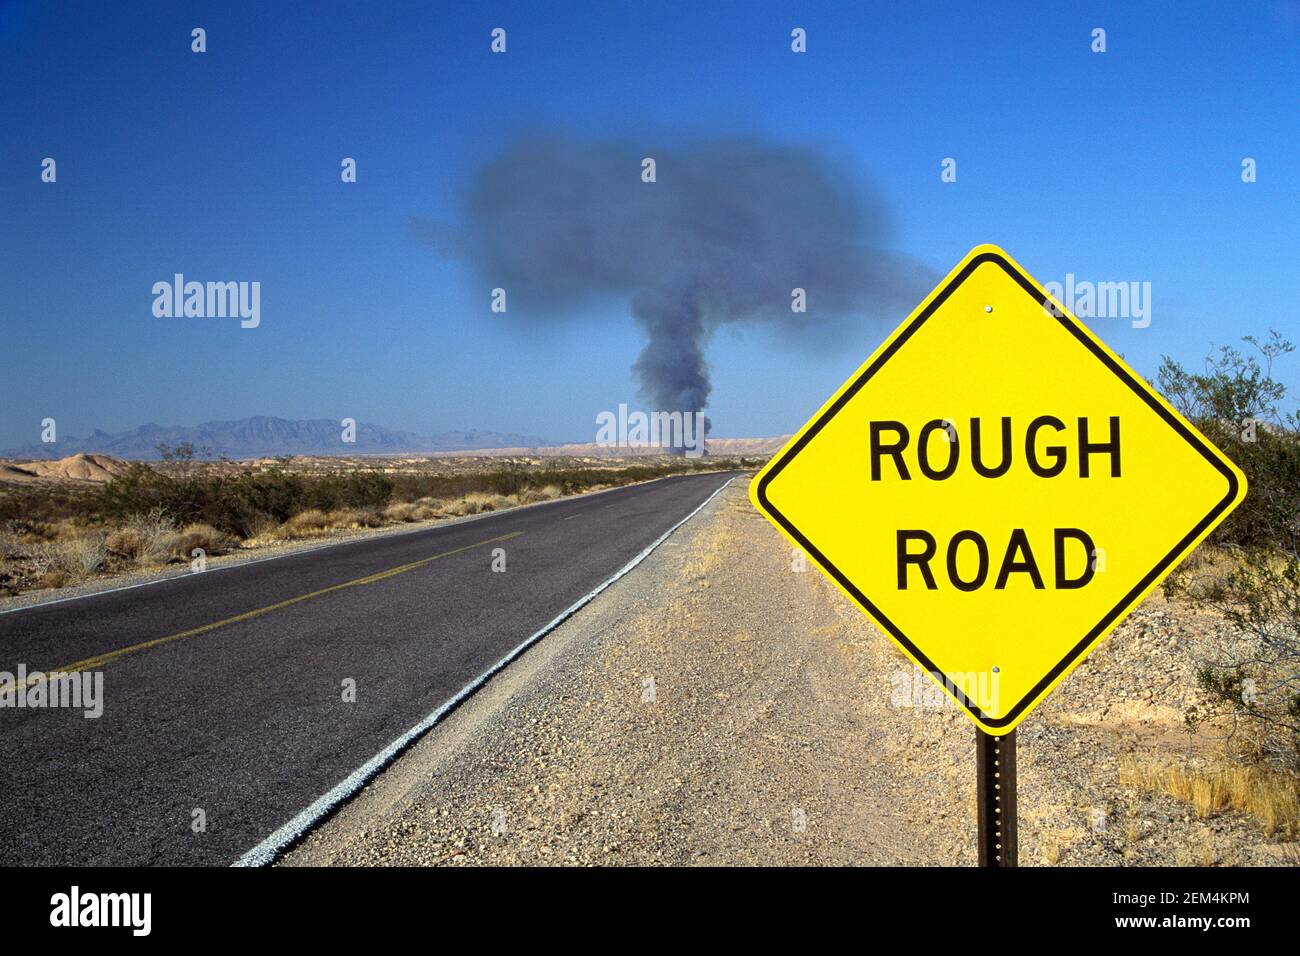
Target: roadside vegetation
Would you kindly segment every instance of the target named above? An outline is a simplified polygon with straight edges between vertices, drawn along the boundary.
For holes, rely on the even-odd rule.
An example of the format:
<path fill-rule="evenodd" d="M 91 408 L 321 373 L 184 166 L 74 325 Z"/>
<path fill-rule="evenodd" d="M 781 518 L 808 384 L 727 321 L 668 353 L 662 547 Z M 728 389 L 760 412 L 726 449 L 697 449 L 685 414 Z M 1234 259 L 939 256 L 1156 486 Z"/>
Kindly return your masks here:
<path fill-rule="evenodd" d="M 1119 783 L 1142 792 L 1167 794 L 1191 806 L 1198 820 L 1205 820 L 1222 811 L 1231 810 L 1251 815 L 1261 823 L 1267 836 L 1293 840 L 1300 836 L 1300 799 L 1293 778 L 1258 764 L 1232 763 L 1209 768 L 1196 767 L 1167 761 L 1153 762 L 1129 756 L 1120 760 Z"/>
<path fill-rule="evenodd" d="M 1178 767 L 1128 768 L 1124 775 L 1143 789 L 1159 789 L 1193 804 L 1200 814 L 1227 806 L 1252 812 L 1271 828 L 1292 838 L 1300 836 L 1300 814 L 1296 797 L 1300 784 L 1300 407 L 1271 373 L 1276 359 L 1293 351 L 1293 345 L 1274 331 L 1265 339 L 1246 337 L 1242 348 L 1224 347 L 1208 355 L 1201 370 L 1189 370 L 1166 356 L 1158 376 L 1158 389 L 1245 472 L 1250 486 L 1245 500 L 1165 585 L 1166 595 L 1185 598 L 1197 609 L 1217 615 L 1223 623 L 1219 637 L 1197 663 L 1202 700 L 1184 715 L 1190 730 L 1224 739 L 1233 765 L 1201 772 Z"/>
<path fill-rule="evenodd" d="M 478 514 L 588 491 L 694 472 L 757 467 L 759 459 L 658 458 L 642 463 L 601 464 L 561 459 L 530 462 L 507 460 L 472 469 L 390 474 L 377 466 L 315 473 L 293 469 L 288 461 L 250 471 L 230 462 L 196 461 L 192 446 L 161 447 L 161 463 L 132 462 L 128 470 L 95 488 L 59 483 L 0 487 L 0 595 L 76 584 L 93 577 L 154 568 L 282 542 L 334 535 L 342 532 Z"/>

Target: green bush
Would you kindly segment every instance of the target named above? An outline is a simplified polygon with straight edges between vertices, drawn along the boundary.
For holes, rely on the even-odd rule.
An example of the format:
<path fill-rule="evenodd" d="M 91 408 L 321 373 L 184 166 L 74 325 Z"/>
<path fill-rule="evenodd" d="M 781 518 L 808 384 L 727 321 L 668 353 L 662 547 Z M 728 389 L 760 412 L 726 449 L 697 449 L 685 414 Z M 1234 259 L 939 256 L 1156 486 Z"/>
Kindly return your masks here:
<path fill-rule="evenodd" d="M 98 516 L 98 501 L 94 489 L 60 483 L 48 484 L 6 486 L 0 494 L 0 524 L 19 532 L 35 531 L 39 525 L 69 518 L 84 518 L 92 520 Z"/>
<path fill-rule="evenodd" d="M 309 508 L 327 511 L 343 508 L 379 508 L 389 503 L 393 490 L 393 481 L 378 471 L 355 472 L 344 475 L 311 476 L 289 473 L 279 468 L 231 476 L 220 472 L 199 470 L 176 473 L 141 463 L 133 463 L 127 472 L 108 481 L 99 493 L 99 508 L 106 517 L 120 519 L 160 509 L 182 525 L 203 523 L 230 534 L 247 537 L 268 518 L 280 523 Z"/>
<path fill-rule="evenodd" d="M 1186 714 L 1192 727 L 1217 717 L 1230 717 L 1246 752 L 1293 769 L 1300 769 L 1300 414 L 1279 412 L 1278 404 L 1286 397 L 1285 387 L 1271 377 L 1272 360 L 1293 350 L 1292 344 L 1273 331 L 1265 342 L 1246 337 L 1259 356 L 1224 347 L 1207 358 L 1203 371 L 1191 373 L 1166 356 L 1157 381 L 1163 394 L 1243 469 L 1249 484 L 1246 498 L 1208 540 L 1227 556 L 1227 573 L 1212 560 L 1194 559 L 1167 581 L 1166 591 L 1186 593 L 1193 601 L 1216 610 L 1233 628 L 1200 662 L 1197 680 L 1207 699 Z"/>
<path fill-rule="evenodd" d="M 1249 486 L 1247 498 L 1213 534 L 1212 543 L 1243 548 L 1278 547 L 1295 553 L 1300 540 L 1300 419 L 1295 411 L 1280 413 L 1278 405 L 1286 396 L 1285 386 L 1271 377 L 1273 360 L 1292 351 L 1295 347 L 1273 330 L 1264 342 L 1250 336 L 1242 340 L 1254 347 L 1259 356 L 1225 346 L 1207 357 L 1202 371 L 1190 372 L 1166 355 L 1156 380 L 1160 391 L 1212 441 L 1222 449 L 1246 474 Z"/>

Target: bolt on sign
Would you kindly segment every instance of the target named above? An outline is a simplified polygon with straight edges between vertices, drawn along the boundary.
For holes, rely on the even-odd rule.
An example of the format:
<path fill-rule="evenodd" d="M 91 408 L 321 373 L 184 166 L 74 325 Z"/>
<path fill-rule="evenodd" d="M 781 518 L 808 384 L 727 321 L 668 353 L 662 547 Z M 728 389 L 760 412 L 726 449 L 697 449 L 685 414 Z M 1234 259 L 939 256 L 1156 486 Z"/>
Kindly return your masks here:
<path fill-rule="evenodd" d="M 1247 484 L 1242 472 L 1001 249 L 986 244 L 973 249 L 761 471 L 751 485 L 751 500 L 990 735 L 1008 734 L 1243 499 Z"/>

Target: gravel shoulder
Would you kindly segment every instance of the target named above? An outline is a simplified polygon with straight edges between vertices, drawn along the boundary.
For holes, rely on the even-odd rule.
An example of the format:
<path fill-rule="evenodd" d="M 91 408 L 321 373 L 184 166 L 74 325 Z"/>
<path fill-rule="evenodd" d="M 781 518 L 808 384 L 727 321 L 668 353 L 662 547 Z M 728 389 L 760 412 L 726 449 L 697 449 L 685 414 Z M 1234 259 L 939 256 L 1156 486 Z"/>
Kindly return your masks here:
<path fill-rule="evenodd" d="M 973 727 L 927 690 L 916 669 L 813 568 L 801 572 L 784 540 L 750 507 L 740 478 L 640 565 L 495 678 L 280 861 L 280 865 L 666 864 L 673 865 L 972 865 L 975 861 Z M 1218 623 L 1153 598 L 1146 603 L 1019 728 L 1021 864 L 1104 865 L 1275 864 L 1296 861 L 1293 844 L 1277 844 L 1246 816 L 1223 812 L 1202 821 L 1172 798 L 1135 792 L 1117 781 L 1123 756 L 1207 758 L 1214 744 L 1182 731 L 1181 709 L 1193 692 L 1194 648 Z"/>

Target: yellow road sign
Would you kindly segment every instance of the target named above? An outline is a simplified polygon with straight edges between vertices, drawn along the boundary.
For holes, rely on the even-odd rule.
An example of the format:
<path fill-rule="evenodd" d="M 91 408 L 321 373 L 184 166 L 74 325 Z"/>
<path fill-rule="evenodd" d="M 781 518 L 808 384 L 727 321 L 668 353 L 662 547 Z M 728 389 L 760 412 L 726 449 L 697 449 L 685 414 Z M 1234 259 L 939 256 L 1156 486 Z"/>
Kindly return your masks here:
<path fill-rule="evenodd" d="M 1240 470 L 999 248 L 985 244 L 970 253 L 760 472 L 751 485 L 751 500 L 989 734 L 1005 734 L 1015 727 L 1244 497 L 1247 483 Z"/>

